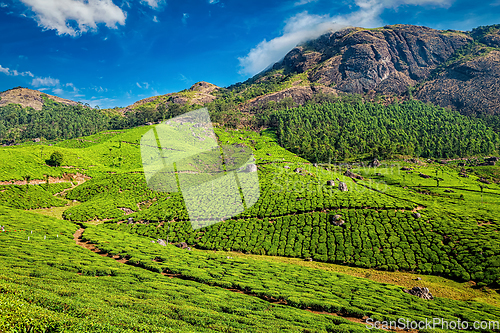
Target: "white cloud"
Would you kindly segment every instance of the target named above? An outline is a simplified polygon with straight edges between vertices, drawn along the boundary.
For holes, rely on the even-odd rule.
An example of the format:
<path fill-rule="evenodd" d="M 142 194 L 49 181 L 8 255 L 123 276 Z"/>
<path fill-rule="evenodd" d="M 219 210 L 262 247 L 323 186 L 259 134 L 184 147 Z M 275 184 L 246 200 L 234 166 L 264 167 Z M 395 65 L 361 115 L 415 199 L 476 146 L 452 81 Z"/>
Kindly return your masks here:
<path fill-rule="evenodd" d="M 117 100 L 110 98 L 105 98 L 93 96 L 89 99 L 91 100 L 85 99 L 81 99 L 80 102 L 85 103 L 83 104 L 87 103 L 92 107 L 94 107 L 98 106 L 102 108 L 112 107 L 115 106 L 115 101 Z"/>
<path fill-rule="evenodd" d="M 165 1 L 163 0 L 141 0 L 141 3 L 147 4 L 149 6 L 154 9 L 156 9 L 160 7 L 161 5 L 165 3 Z"/>
<path fill-rule="evenodd" d="M 180 80 L 187 84 L 187 85 L 191 85 L 190 86 L 196 82 L 192 79 L 185 76 L 185 75 L 181 73 L 179 76 Z"/>
<path fill-rule="evenodd" d="M 142 85 L 138 82 L 136 82 L 136 84 L 139 88 L 144 89 L 149 89 L 150 86 L 148 82 L 143 82 Z"/>
<path fill-rule="evenodd" d="M 0 7 L 4 8 L 8 6 L 8 5 L 4 3 L 0 3 Z"/>
<path fill-rule="evenodd" d="M 30 71 L 24 72 L 19 72 L 16 70 L 12 70 L 12 75 L 16 76 L 20 75 L 21 76 L 27 76 L 34 77 L 34 76 Z"/>
<path fill-rule="evenodd" d="M 158 16 L 154 16 L 153 18 L 153 22 L 158 23 L 159 21 L 157 17 Z"/>
<path fill-rule="evenodd" d="M 50 30 L 56 30 L 59 35 L 66 35 L 76 36 L 88 31 L 97 29 L 97 24 L 103 23 L 109 28 L 116 28 L 118 24 L 125 25 L 126 13 L 112 2 L 112 0 L 20 0 L 35 13 L 35 17 L 39 25 L 45 29 Z"/>
<path fill-rule="evenodd" d="M 393 7 L 397 7 L 401 5 L 433 5 L 441 7 L 449 7 L 456 0 L 387 0 L 381 2 L 385 3 L 384 2 L 388 4 L 387 8 L 389 6 Z"/>
<path fill-rule="evenodd" d="M 189 14 L 187 13 L 183 13 L 182 19 L 182 23 L 185 24 L 187 23 L 187 19 L 189 18 Z"/>
<path fill-rule="evenodd" d="M 19 72 L 16 70 L 12 70 L 8 68 L 2 67 L 0 64 L 0 73 L 3 73 L 10 76 L 27 76 L 34 77 L 34 76 L 30 71 L 24 72 Z"/>
<path fill-rule="evenodd" d="M 59 95 L 64 93 L 64 92 L 63 90 L 59 88 L 54 88 L 56 89 L 52 89 L 52 92 L 55 94 Z"/>
<path fill-rule="evenodd" d="M 263 70 L 271 64 L 279 60 L 289 51 L 298 44 L 317 37 L 329 30 L 334 30 L 342 28 L 343 26 L 333 22 L 333 19 L 327 15 L 312 15 L 304 12 L 298 14 L 287 21 L 283 31 L 282 36 L 273 39 L 269 41 L 264 40 L 251 50 L 247 56 L 239 59 L 242 68 L 241 73 L 253 75 Z"/>
<path fill-rule="evenodd" d="M 299 6 L 314 2 L 316 2 L 319 0 L 301 0 L 297 1 L 295 4 L 294 2 L 294 6 Z"/>
<path fill-rule="evenodd" d="M 92 90 L 93 90 L 99 93 L 106 92 L 109 90 L 106 88 L 101 87 L 103 86 L 94 86 L 87 89 Z"/>
<path fill-rule="evenodd" d="M 211 4 L 215 4 L 219 3 L 219 0 L 208 0 L 208 3 Z"/>
<path fill-rule="evenodd" d="M 404 5 L 432 5 L 440 7 L 449 7 L 454 0 L 355 0 L 358 10 L 346 15 L 341 15 L 333 17 L 326 15 L 314 15 L 310 14 L 306 11 L 298 14 L 286 21 L 282 35 L 269 41 L 263 40 L 244 57 L 238 58 L 241 67 L 240 74 L 255 75 L 281 59 L 294 47 L 309 40 L 314 39 L 329 31 L 336 31 L 350 26 L 373 27 L 383 25 L 380 16 L 384 9 L 389 8 L 394 8 Z M 301 0 L 300 2 L 306 3 L 307 0 Z"/>
<path fill-rule="evenodd" d="M 76 88 L 73 83 L 66 83 L 65 87 L 66 86 L 67 87 L 71 87 L 73 89 L 73 93 L 76 93 L 80 90 Z"/>
<path fill-rule="evenodd" d="M 54 86 L 58 86 L 60 84 L 59 79 L 55 79 L 50 77 L 41 78 L 43 77 L 38 77 L 33 79 L 31 84 L 35 87 L 46 86 L 44 87 L 50 86 L 50 87 Z"/>

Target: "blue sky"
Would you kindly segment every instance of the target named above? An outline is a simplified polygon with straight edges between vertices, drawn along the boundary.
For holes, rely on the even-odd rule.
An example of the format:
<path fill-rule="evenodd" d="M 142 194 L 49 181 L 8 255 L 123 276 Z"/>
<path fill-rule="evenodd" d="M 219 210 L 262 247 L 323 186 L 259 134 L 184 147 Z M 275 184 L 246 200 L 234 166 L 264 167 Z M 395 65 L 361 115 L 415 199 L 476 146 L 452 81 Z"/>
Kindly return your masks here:
<path fill-rule="evenodd" d="M 24 0 L 14 1 L 0 0 L 0 92 L 18 86 L 41 90 L 49 94 L 104 107 L 125 106 L 143 98 L 185 89 L 201 80 L 224 86 L 244 80 L 281 58 L 298 43 L 318 36 L 328 30 L 350 26 L 375 27 L 390 24 L 417 24 L 439 29 L 470 30 L 478 25 L 500 24 L 500 0 L 483 1 L 471 0 L 349 0 L 333 1 L 311 0 L 272 1 L 204 0 Z"/>

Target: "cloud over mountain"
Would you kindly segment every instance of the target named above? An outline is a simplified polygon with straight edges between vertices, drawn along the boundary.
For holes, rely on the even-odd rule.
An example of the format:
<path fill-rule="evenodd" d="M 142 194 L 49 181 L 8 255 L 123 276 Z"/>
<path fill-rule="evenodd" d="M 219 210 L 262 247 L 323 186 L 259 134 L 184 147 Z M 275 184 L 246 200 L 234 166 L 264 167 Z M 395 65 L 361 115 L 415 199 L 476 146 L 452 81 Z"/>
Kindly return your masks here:
<path fill-rule="evenodd" d="M 328 31 L 334 31 L 351 26 L 374 27 L 382 24 L 380 16 L 385 9 L 390 8 L 396 8 L 405 5 L 411 5 L 445 7 L 450 6 L 454 0 L 355 0 L 354 3 L 358 9 L 348 14 L 335 16 L 325 15 L 314 15 L 310 14 L 306 11 L 295 15 L 286 22 L 282 35 L 269 41 L 264 40 L 255 47 L 244 57 L 238 58 L 241 67 L 240 74 L 254 75 L 258 73 L 279 60 L 292 48 L 299 44 L 318 37 Z M 308 1 L 301 1 L 304 3 L 310 2 Z"/>

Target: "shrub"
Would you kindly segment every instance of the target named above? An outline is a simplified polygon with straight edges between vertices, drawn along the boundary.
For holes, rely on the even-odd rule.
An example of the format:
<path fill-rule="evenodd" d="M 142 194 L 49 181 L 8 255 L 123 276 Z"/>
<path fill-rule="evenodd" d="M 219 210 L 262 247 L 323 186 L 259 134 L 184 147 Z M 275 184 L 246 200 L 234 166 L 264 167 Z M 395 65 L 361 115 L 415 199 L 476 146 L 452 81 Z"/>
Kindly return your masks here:
<path fill-rule="evenodd" d="M 63 155 L 61 152 L 57 151 L 53 152 L 48 160 L 46 160 L 46 163 L 51 166 L 59 166 L 62 164 L 63 160 Z"/>

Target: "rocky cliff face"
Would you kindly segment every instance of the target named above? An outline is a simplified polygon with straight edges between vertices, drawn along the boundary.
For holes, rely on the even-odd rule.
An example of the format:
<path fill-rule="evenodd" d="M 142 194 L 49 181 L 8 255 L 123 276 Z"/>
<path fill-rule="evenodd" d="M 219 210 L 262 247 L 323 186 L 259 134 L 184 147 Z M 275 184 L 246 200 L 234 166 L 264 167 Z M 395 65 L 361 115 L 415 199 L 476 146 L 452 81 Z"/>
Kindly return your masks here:
<path fill-rule="evenodd" d="M 470 60 L 459 62 L 448 67 L 434 79 L 427 82 L 416 92 L 415 97 L 423 101 L 428 101 L 446 107 L 450 107 L 459 110 L 461 113 L 474 116 L 482 114 L 500 114 L 500 51 L 493 50 L 486 54 Z"/>
<path fill-rule="evenodd" d="M 325 34 L 317 39 L 295 48 L 288 53 L 283 60 L 273 66 L 273 70 L 281 70 L 285 73 L 306 73 L 311 82 L 329 87 L 339 92 L 350 93 L 378 93 L 388 95 L 407 95 L 409 87 L 416 87 L 415 98 L 458 109 L 465 114 L 500 113 L 499 87 L 500 55 L 500 34 L 498 29 L 489 28 L 468 33 L 450 30 L 442 31 L 423 27 L 407 25 L 396 25 L 374 29 L 352 28 Z"/>

